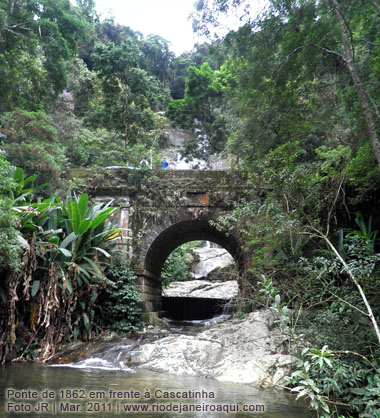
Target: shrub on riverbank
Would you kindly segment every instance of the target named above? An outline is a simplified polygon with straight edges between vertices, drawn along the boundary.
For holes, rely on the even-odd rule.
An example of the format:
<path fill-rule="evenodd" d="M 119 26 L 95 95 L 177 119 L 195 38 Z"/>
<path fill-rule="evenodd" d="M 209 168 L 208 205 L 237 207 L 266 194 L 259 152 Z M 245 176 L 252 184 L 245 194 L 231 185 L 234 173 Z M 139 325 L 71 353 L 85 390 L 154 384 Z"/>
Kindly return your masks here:
<path fill-rule="evenodd" d="M 126 263 L 119 259 L 115 259 L 108 267 L 105 272 L 108 284 L 100 296 L 98 306 L 103 325 L 112 327 L 116 331 L 120 333 L 124 333 L 138 330 L 140 325 L 140 316 L 142 311 L 141 304 L 142 300 L 136 282 L 136 277 L 131 268 Z"/>
<path fill-rule="evenodd" d="M 65 341 L 78 338 L 91 339 L 95 314 L 95 303 L 100 291 L 105 285 L 104 267 L 113 250 L 119 236 L 119 229 L 114 229 L 108 219 L 116 209 L 107 204 L 89 205 L 87 194 L 77 196 L 68 194 L 64 200 L 56 196 L 35 203 L 33 183 L 35 175 L 26 179 L 21 168 L 13 171 L 13 181 L 9 181 L 4 187 L 2 198 L 9 210 L 6 227 L 2 228 L 1 233 L 15 239 L 5 242 L 8 246 L 0 253 L 5 261 L 3 281 L 0 285 L 0 331 L 1 335 L 0 354 L 0 361 L 4 362 L 7 358 L 17 356 L 45 361 L 53 355 L 58 345 Z M 22 250 L 17 245 L 17 236 L 21 231 L 25 238 L 22 259 L 18 257 Z M 8 176 L 12 173 L 9 166 Z M 8 214 L 4 211 L 2 217 Z"/>

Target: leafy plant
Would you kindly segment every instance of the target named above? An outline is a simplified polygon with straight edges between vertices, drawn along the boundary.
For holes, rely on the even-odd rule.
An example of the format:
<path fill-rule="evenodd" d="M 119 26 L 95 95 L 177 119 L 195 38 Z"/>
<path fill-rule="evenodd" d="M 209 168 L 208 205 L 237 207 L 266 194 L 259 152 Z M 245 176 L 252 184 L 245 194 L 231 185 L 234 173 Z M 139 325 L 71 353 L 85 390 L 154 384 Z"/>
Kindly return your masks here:
<path fill-rule="evenodd" d="M 195 246 L 199 245 L 197 241 L 184 244 L 174 250 L 168 257 L 165 262 L 161 272 L 161 281 L 163 286 L 167 287 L 171 282 L 178 281 L 186 281 L 189 277 L 189 273 L 191 264 L 196 258 L 196 254 L 192 250 Z"/>
<path fill-rule="evenodd" d="M 327 397 L 322 394 L 320 378 L 327 370 L 332 368 L 331 358 L 332 354 L 325 345 L 321 350 L 305 348 L 301 351 L 301 358 L 297 360 L 297 369 L 291 376 L 287 383 L 296 386 L 291 389 L 298 394 L 296 399 L 303 398 L 308 398 L 311 407 L 318 412 L 318 417 L 325 418 L 330 417 L 330 408 L 326 401 L 327 401 Z"/>
<path fill-rule="evenodd" d="M 5 158 L 2 150 L 0 150 L 0 269 L 4 278 L 8 273 L 18 271 L 21 267 L 21 257 L 23 249 L 26 243 L 19 230 L 19 226 L 20 218 L 14 209 L 15 201 L 14 193 L 18 186 L 12 173 L 13 169 Z M 3 280 L 0 284 L 0 302 L 5 303 L 6 297 Z"/>
<path fill-rule="evenodd" d="M 89 339 L 93 330 L 94 305 L 100 291 L 105 285 L 106 279 L 104 273 L 106 262 L 122 243 L 120 239 L 120 229 L 114 227 L 110 218 L 116 209 L 107 204 L 89 204 L 87 193 L 79 196 L 68 194 L 63 200 L 56 195 L 43 201 L 33 202 L 34 195 L 37 189 L 32 186 L 36 176 L 25 177 L 23 169 L 16 169 L 13 174 L 13 180 L 8 188 L 8 197 L 13 215 L 18 219 L 18 226 L 28 239 L 28 247 L 23 256 L 23 271 L 11 277 L 11 281 L 2 286 L 0 294 L 3 301 L 8 300 L 14 289 L 23 288 L 22 294 L 14 296 L 12 304 L 8 308 L 5 318 L 9 318 L 3 325 L 11 328 L 3 330 L 5 334 L 9 333 L 9 350 L 14 346 L 17 334 L 21 329 L 15 327 L 16 323 L 30 323 L 31 340 L 25 349 L 24 356 L 34 340 L 39 343 L 38 359 L 43 360 L 54 352 L 56 346 L 66 338 L 81 336 Z M 19 312 L 16 305 L 20 304 L 17 299 L 27 306 Z"/>
<path fill-rule="evenodd" d="M 5 137 L 4 144 L 4 150 L 6 151 L 8 160 L 15 166 L 20 167 L 29 175 L 36 175 L 34 181 L 38 174 L 38 180 L 40 184 L 48 181 L 55 186 L 60 185 L 66 162 L 65 151 L 57 139 L 56 131 L 52 125 L 50 116 L 41 111 L 37 112 L 28 112 L 21 109 L 18 109 L 11 112 L 3 114 L 0 119 L 0 128 Z M 46 193 L 50 188 L 44 187 L 40 192 Z"/>
<path fill-rule="evenodd" d="M 36 219 L 37 225 L 43 231 L 37 233 L 38 264 L 39 278 L 32 283 L 32 296 L 38 296 L 40 286 L 44 288 L 49 284 L 52 273 L 60 279 L 58 285 L 63 293 L 67 293 L 67 297 L 72 298 L 75 292 L 75 304 L 71 308 L 74 326 L 73 331 L 74 338 L 82 333 L 88 339 L 91 335 L 91 324 L 94 318 L 94 311 L 93 306 L 100 289 L 104 284 L 105 277 L 104 272 L 105 260 L 111 257 L 110 251 L 114 250 L 119 237 L 120 229 L 113 228 L 113 223 L 108 219 L 117 209 L 110 206 L 111 202 L 107 204 L 96 204 L 89 205 L 87 193 L 77 197 L 69 194 L 63 201 L 56 196 L 35 205 L 36 209 L 44 209 Z M 45 271 L 47 271 L 49 279 L 46 281 Z"/>
<path fill-rule="evenodd" d="M 296 370 L 286 382 L 293 387 L 292 391 L 297 392 L 297 398 L 308 399 L 311 407 L 317 412 L 319 417 L 326 418 L 338 415 L 339 406 L 350 406 L 351 410 L 358 412 L 360 417 L 376 417 L 379 394 L 379 386 L 378 373 L 373 374 L 374 366 L 363 356 L 355 352 L 340 350 L 330 350 L 326 344 L 322 349 L 306 347 L 301 351 L 296 361 Z M 367 361 L 367 366 L 362 365 L 356 361 L 352 361 L 352 356 Z M 343 356 L 347 356 L 351 361 L 344 360 Z M 369 363 L 372 369 L 366 369 Z M 367 380 L 367 385 L 363 387 Z"/>
<path fill-rule="evenodd" d="M 14 212 L 8 199 L 3 199 L 0 195 L 0 269 L 5 277 L 6 272 L 17 271 L 21 266 L 21 257 L 23 248 L 26 244 L 26 242 L 22 237 L 18 229 L 18 218 Z M 4 303 L 4 293 L 0 284 L 0 293 L 1 299 Z"/>
<path fill-rule="evenodd" d="M 352 404 L 356 410 L 360 412 L 359 416 L 362 418 L 380 418 L 380 370 L 374 375 L 369 377 L 367 386 L 360 388 L 356 388 L 352 389 L 352 393 L 357 395 L 352 402 Z"/>
<path fill-rule="evenodd" d="M 44 229 L 41 244 L 45 246 L 44 251 L 49 254 L 49 262 L 57 261 L 67 268 L 75 262 L 77 270 L 89 278 L 93 276 L 99 278 L 104 275 L 98 266 L 91 258 L 95 256 L 98 260 L 100 255 L 109 259 L 110 255 L 105 249 L 114 245 L 114 239 L 119 237 L 119 229 L 114 229 L 111 221 L 106 225 L 106 220 L 117 210 L 110 206 L 111 202 L 104 204 L 88 205 L 88 195 L 83 193 L 80 197 L 68 195 L 63 201 L 56 196 L 36 205 L 36 209 L 48 203 L 51 205 L 38 218 L 38 225 Z M 45 254 L 40 253 L 41 258 L 45 258 Z M 48 243 L 43 244 L 44 240 Z"/>

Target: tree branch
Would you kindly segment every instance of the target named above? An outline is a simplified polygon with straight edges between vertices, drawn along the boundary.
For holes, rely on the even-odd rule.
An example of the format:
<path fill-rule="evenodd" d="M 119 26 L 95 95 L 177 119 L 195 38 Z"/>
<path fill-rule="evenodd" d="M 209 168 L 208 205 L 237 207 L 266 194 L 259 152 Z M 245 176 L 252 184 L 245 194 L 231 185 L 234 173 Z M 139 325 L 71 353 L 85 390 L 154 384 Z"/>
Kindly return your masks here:
<path fill-rule="evenodd" d="M 309 227 L 318 234 L 327 244 L 344 267 L 349 276 L 357 288 L 364 303 L 367 309 L 368 315 L 371 321 L 376 334 L 379 345 L 380 345 L 380 330 L 375 317 L 373 313 L 372 309 L 362 288 L 360 284 L 345 261 L 335 247 L 328 238 L 327 236 L 317 229 L 312 226 Z"/>
<path fill-rule="evenodd" d="M 367 313 L 356 307 L 347 301 L 337 295 L 337 294 L 330 291 L 329 291 L 334 298 L 336 298 L 349 306 L 353 309 L 357 311 L 363 315 L 368 317 L 368 313 Z"/>
<path fill-rule="evenodd" d="M 325 52 L 329 54 L 334 55 L 338 57 L 344 62 L 346 62 L 346 58 L 342 55 L 339 53 L 320 46 L 316 44 L 309 44 L 312 46 L 316 48 L 320 49 Z"/>
<path fill-rule="evenodd" d="M 25 39 L 25 36 L 23 35 L 24 34 L 18 33 L 7 27 L 6 27 L 2 30 L 7 31 L 11 33 L 24 39 Z"/>
<path fill-rule="evenodd" d="M 326 236 L 328 235 L 329 231 L 330 222 L 331 216 L 335 207 L 337 201 L 341 190 L 346 176 L 347 166 L 339 183 L 338 189 L 335 196 L 334 201 L 330 208 L 329 208 L 327 216 L 326 229 Z"/>
<path fill-rule="evenodd" d="M 359 353 L 348 350 L 338 350 L 336 351 L 332 351 L 332 353 L 337 354 L 341 354 L 354 355 L 359 357 L 366 361 L 371 367 L 375 372 L 377 372 L 377 368 L 374 365 L 368 358 L 363 355 Z"/>

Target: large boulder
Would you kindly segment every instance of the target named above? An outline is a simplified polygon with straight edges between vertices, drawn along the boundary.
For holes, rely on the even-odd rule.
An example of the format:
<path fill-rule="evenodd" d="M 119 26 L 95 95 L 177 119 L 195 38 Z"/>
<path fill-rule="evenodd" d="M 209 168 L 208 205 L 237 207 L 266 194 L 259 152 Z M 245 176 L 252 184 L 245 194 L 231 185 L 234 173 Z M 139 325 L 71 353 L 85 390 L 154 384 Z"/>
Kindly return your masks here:
<path fill-rule="evenodd" d="M 289 374 L 289 370 L 292 360 L 288 350 L 288 339 L 275 324 L 275 316 L 270 309 L 251 313 L 247 315 L 242 319 L 236 319 L 217 324 L 211 327 L 195 336 L 183 335 L 171 335 L 156 341 L 141 345 L 138 352 L 132 359 L 132 363 L 138 367 L 160 372 L 178 375 L 186 375 L 208 377 L 223 381 L 255 385 L 273 386 L 279 383 Z"/>
<path fill-rule="evenodd" d="M 207 279 L 210 274 L 216 270 L 224 269 L 228 267 L 231 270 L 231 276 L 234 270 L 236 272 L 236 266 L 233 258 L 225 249 L 221 248 L 216 248 L 200 247 L 193 249 L 193 252 L 197 254 L 197 261 L 193 262 L 191 267 L 190 274 L 191 278 L 196 279 Z"/>

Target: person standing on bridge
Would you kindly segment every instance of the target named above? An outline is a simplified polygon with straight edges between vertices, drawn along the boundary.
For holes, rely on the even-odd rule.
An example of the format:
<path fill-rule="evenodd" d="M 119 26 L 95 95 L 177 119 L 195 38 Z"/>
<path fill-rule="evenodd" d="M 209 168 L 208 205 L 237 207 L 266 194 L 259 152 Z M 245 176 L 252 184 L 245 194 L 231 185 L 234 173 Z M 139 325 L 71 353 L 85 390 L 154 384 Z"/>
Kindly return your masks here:
<path fill-rule="evenodd" d="M 165 157 L 164 158 L 161 163 L 161 169 L 168 169 L 168 163 Z"/>
<path fill-rule="evenodd" d="M 140 166 L 143 168 L 147 168 L 148 166 L 148 162 L 145 158 L 144 156 L 140 162 Z"/>

